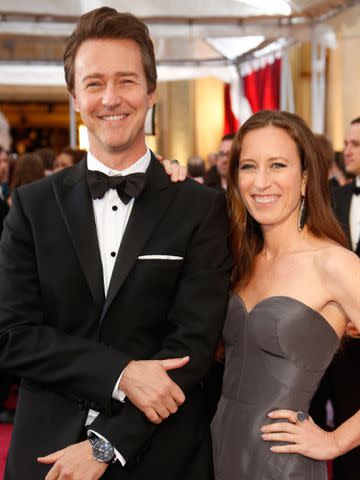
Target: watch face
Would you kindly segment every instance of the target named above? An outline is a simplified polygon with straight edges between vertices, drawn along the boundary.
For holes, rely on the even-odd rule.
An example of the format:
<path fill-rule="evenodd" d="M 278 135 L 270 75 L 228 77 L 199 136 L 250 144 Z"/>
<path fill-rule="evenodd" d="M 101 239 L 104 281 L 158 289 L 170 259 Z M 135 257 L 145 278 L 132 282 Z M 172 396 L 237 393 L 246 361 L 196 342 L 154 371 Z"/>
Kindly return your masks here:
<path fill-rule="evenodd" d="M 93 446 L 93 455 L 99 462 L 104 463 L 110 462 L 113 458 L 115 453 L 114 450 L 113 446 L 107 441 L 102 439 L 99 439 Z"/>

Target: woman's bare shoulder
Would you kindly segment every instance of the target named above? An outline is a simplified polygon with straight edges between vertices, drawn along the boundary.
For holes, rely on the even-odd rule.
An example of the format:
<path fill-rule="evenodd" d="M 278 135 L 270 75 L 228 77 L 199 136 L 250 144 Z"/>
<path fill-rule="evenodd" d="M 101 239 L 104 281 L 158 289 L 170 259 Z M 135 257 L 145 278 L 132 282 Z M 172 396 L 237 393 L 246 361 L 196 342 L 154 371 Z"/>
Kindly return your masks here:
<path fill-rule="evenodd" d="M 333 244 L 329 242 L 321 248 L 319 248 L 314 257 L 315 264 L 320 274 L 324 275 L 328 278 L 333 278 L 342 277 L 345 273 L 347 276 L 351 270 L 360 271 L 360 260 L 356 254 L 350 250 L 337 244 Z"/>

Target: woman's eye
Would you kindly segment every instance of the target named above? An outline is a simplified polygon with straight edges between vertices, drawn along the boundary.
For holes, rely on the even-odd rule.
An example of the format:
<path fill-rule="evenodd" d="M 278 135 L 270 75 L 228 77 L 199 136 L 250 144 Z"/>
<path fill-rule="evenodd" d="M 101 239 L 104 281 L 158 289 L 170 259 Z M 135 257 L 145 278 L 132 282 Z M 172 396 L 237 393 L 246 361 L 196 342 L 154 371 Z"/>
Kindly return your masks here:
<path fill-rule="evenodd" d="M 239 166 L 240 171 L 241 170 L 248 170 L 254 168 L 254 165 L 249 163 L 244 163 Z"/>
<path fill-rule="evenodd" d="M 275 162 L 271 164 L 272 168 L 279 169 L 284 168 L 287 166 L 284 163 L 280 162 Z"/>

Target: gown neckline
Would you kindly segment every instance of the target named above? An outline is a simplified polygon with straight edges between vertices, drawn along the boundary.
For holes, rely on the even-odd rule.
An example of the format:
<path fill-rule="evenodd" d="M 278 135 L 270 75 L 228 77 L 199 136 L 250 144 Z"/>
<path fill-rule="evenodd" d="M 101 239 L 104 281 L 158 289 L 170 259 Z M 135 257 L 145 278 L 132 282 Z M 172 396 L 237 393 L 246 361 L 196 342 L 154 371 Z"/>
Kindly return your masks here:
<path fill-rule="evenodd" d="M 310 311 L 323 321 L 335 336 L 339 344 L 341 340 L 335 330 L 321 313 L 316 310 L 303 302 L 293 297 L 288 296 L 284 295 L 275 295 L 267 297 L 259 301 L 249 310 L 248 309 L 243 299 L 237 294 L 233 292 L 233 294 L 238 300 L 242 306 L 245 313 L 249 316 L 261 305 L 275 299 L 286 299 L 297 303 L 301 305 Z"/>

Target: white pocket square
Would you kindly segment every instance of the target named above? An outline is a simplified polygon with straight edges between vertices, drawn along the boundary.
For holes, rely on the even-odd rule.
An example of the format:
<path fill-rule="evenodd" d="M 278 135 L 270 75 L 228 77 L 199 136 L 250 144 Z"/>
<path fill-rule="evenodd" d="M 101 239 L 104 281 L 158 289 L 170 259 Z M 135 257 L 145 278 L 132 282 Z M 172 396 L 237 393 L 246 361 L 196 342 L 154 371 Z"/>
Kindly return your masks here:
<path fill-rule="evenodd" d="M 176 261 L 183 260 L 183 257 L 179 256 L 167 255 L 144 255 L 138 257 L 138 260 L 174 260 Z"/>

